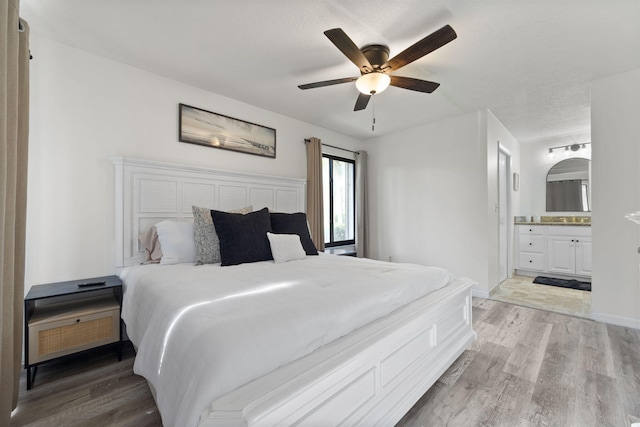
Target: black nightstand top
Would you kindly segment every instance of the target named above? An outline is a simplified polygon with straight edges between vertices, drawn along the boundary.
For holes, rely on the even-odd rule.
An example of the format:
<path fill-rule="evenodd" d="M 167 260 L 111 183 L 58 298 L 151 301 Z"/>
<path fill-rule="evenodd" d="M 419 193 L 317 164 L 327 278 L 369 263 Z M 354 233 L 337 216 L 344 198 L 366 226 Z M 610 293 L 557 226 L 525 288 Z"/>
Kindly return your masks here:
<path fill-rule="evenodd" d="M 113 275 L 82 279 L 63 282 L 52 283 L 32 286 L 25 298 L 25 302 L 28 301 L 60 296 L 95 291 L 95 290 L 110 289 L 117 287 L 121 287 L 122 283 L 118 276 Z M 93 283 L 98 283 L 105 282 L 104 285 L 98 285 L 79 287 L 78 284 Z"/>

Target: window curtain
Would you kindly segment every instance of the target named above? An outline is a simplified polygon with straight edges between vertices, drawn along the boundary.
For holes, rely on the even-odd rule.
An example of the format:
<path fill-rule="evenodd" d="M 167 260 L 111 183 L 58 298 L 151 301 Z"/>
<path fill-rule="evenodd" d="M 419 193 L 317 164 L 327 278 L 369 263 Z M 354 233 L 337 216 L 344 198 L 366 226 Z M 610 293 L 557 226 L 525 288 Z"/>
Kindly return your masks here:
<path fill-rule="evenodd" d="M 358 257 L 369 258 L 368 237 L 369 225 L 367 204 L 368 202 L 367 168 L 367 151 L 358 151 L 356 157 L 356 179 L 355 183 L 356 189 L 356 251 Z"/>
<path fill-rule="evenodd" d="M 307 154 L 307 216 L 313 241 L 319 251 L 324 251 L 323 188 L 322 148 L 321 140 L 317 138 L 310 138 L 307 142 L 306 146 Z"/>
<path fill-rule="evenodd" d="M 0 326 L 1 330 L 0 345 L 0 425 L 10 425 L 10 413 L 17 405 L 18 392 L 22 353 L 25 245 L 28 126 L 28 83 L 29 69 L 28 24 L 19 18 L 19 0 L 5 0 L 0 3 Z"/>

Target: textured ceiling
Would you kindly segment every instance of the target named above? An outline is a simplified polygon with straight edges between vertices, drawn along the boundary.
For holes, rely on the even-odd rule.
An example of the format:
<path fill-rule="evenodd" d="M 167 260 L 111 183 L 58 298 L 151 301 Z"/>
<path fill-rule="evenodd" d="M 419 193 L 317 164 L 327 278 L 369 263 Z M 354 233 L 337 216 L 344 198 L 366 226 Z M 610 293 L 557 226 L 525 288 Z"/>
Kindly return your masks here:
<path fill-rule="evenodd" d="M 21 0 L 21 15 L 28 20 L 35 34 L 275 112 L 364 139 L 488 107 L 520 142 L 590 130 L 590 82 L 596 79 L 640 68 L 640 0 L 447 0 L 316 0 L 312 1 L 292 0 Z M 358 71 L 322 33 L 339 26 L 360 46 L 375 43 L 389 45 L 392 56 L 447 23 L 459 34 L 457 39 L 394 74 L 436 81 L 442 85 L 431 95 L 391 87 L 374 98 L 365 111 L 352 112 L 358 92 L 352 83 L 303 91 L 296 88 L 299 84 L 358 75 Z M 376 132 L 370 131 L 374 111 L 376 119 Z"/>

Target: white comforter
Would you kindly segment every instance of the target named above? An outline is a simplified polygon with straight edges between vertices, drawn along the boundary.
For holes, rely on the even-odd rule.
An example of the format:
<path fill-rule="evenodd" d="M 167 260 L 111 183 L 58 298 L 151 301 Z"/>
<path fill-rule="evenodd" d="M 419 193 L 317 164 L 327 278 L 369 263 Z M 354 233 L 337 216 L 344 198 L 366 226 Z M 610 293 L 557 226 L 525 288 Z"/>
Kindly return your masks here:
<path fill-rule="evenodd" d="M 121 273 L 125 286 L 122 316 L 131 340 L 138 348 L 133 372 L 145 377 L 155 388 L 158 406 L 165 426 L 193 426 L 198 424 L 200 415 L 207 405 L 223 395 L 275 369 L 312 352 L 316 349 L 426 294 L 442 287 L 454 279 L 445 269 L 324 255 L 281 264 L 275 264 L 271 261 L 227 267 L 215 265 L 147 265 L 128 268 Z"/>

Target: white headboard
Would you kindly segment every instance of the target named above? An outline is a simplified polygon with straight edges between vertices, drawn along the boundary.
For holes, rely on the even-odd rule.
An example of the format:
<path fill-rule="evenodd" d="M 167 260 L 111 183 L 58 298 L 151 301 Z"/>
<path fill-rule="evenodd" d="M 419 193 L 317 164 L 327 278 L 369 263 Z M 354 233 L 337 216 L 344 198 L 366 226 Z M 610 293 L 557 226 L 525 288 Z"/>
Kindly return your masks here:
<path fill-rule="evenodd" d="M 193 221 L 192 205 L 227 211 L 252 205 L 255 210 L 265 207 L 272 211 L 283 212 L 305 212 L 306 179 L 271 176 L 213 169 L 154 161 L 119 157 L 114 157 L 116 189 L 115 194 L 116 220 L 116 268 L 139 264 L 144 261 L 144 249 L 140 246 L 138 235 L 159 221 L 166 220 Z"/>

